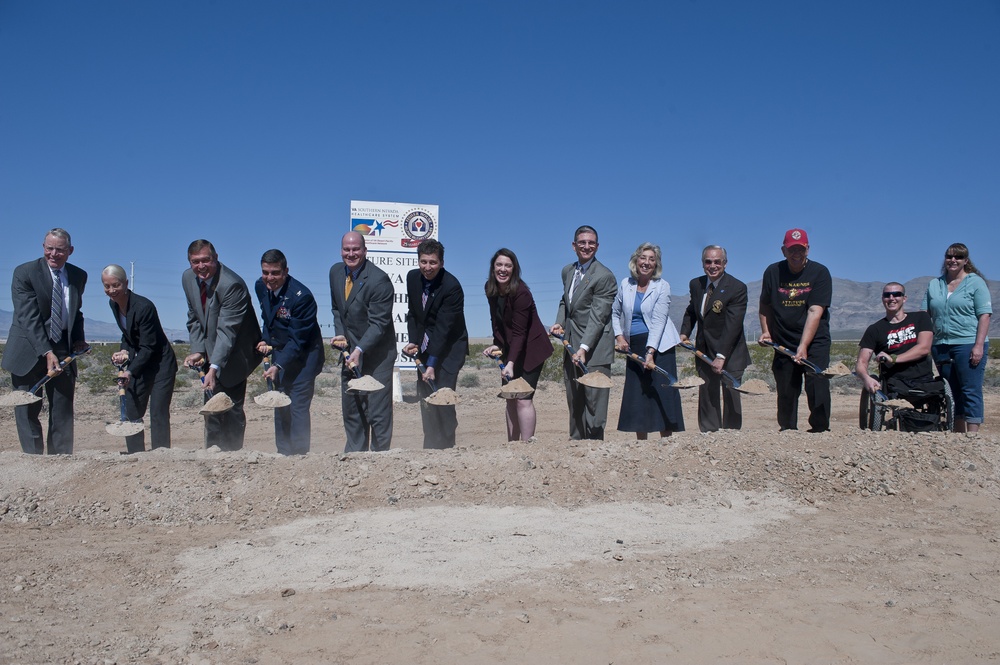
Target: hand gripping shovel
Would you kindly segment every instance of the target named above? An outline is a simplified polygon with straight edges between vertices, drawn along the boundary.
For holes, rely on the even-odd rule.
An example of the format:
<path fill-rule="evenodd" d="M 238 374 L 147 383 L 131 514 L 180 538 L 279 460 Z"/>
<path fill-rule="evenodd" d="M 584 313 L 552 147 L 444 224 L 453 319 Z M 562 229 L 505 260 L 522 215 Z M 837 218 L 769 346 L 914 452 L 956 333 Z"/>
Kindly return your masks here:
<path fill-rule="evenodd" d="M 452 406 L 458 404 L 458 395 L 453 389 L 446 387 L 438 389 L 433 380 L 428 381 L 432 392 L 423 400 L 428 404 L 436 406 Z M 426 367 L 414 356 L 403 354 L 406 358 L 413 360 L 416 364 L 417 370 L 423 375 L 426 371 Z"/>
<path fill-rule="evenodd" d="M 204 416 L 222 414 L 232 409 L 234 405 L 230 397 L 224 393 L 213 394 L 213 391 L 204 388 L 203 392 L 206 399 L 203 405 L 199 410 L 199 414 Z M 200 380 L 204 385 L 205 375 L 205 364 L 202 364 L 198 369 Z"/>
<path fill-rule="evenodd" d="M 142 420 L 132 421 L 128 420 L 126 413 L 125 384 L 125 379 L 118 375 L 117 383 L 120 406 L 120 421 L 106 425 L 106 431 L 113 436 L 121 436 L 125 437 L 137 434 L 143 431 L 144 425 Z M 120 365 L 114 364 L 120 374 L 128 366 L 127 362 Z"/>
<path fill-rule="evenodd" d="M 503 373 L 505 366 L 501 358 L 502 354 L 498 352 L 491 356 L 497 363 L 501 371 L 502 387 L 497 396 L 508 400 L 515 399 L 521 399 L 529 397 L 533 395 L 534 390 L 529 383 L 520 377 L 516 379 L 510 380 Z"/>
<path fill-rule="evenodd" d="M 611 379 L 602 373 L 597 372 L 591 373 L 583 362 L 573 362 L 583 371 L 583 376 L 574 379 L 582 385 L 589 387 L 601 389 L 610 389 L 613 385 Z M 563 335 L 549 333 L 557 339 L 560 340 L 567 352 L 572 356 L 574 351 L 571 345 L 565 340 Z"/>
<path fill-rule="evenodd" d="M 269 377 L 266 381 L 268 391 L 254 397 L 254 402 L 260 406 L 276 408 L 288 407 L 291 403 L 291 399 L 285 394 L 274 389 L 272 380 Z M 265 357 L 263 365 L 263 369 L 266 374 L 271 365 Z M 269 357 L 272 351 L 271 347 L 267 347 L 266 356 Z"/>
<path fill-rule="evenodd" d="M 349 392 L 374 392 L 386 388 L 382 383 L 370 376 L 362 375 L 361 371 L 357 364 L 352 362 L 347 362 L 347 365 L 353 373 L 355 378 L 349 380 L 347 386 Z M 346 340 L 342 342 L 334 338 L 331 345 L 341 351 L 342 358 L 347 355 L 347 345 Z"/>
<path fill-rule="evenodd" d="M 705 382 L 698 378 L 699 383 L 688 381 L 680 384 L 677 379 L 666 370 L 655 365 L 652 370 L 667 377 L 667 385 L 678 389 L 693 388 Z M 633 352 L 616 349 L 616 352 L 624 355 L 638 364 L 645 368 L 645 361 L 637 354 Z"/>
<path fill-rule="evenodd" d="M 50 371 L 31 388 L 27 391 L 21 390 L 16 390 L 0 398 L 0 406 L 20 406 L 27 405 L 41 401 L 42 398 L 36 394 L 47 382 L 62 372 L 67 366 L 73 362 L 80 356 L 90 352 L 91 348 L 89 346 L 82 350 L 72 353 L 60 362 L 57 370 Z"/>
<path fill-rule="evenodd" d="M 827 378 L 832 378 L 851 374 L 851 370 L 839 361 L 830 367 L 825 369 L 821 368 L 816 364 L 804 358 L 801 363 L 817 374 Z M 794 359 L 796 355 L 794 351 L 773 342 L 766 342 L 761 342 L 764 346 L 768 346 L 785 355 Z"/>
<path fill-rule="evenodd" d="M 767 385 L 760 381 L 761 386 L 756 388 L 753 384 L 754 380 L 743 386 L 740 381 L 726 370 L 722 370 L 721 375 L 730 381 L 733 389 L 745 394 L 754 395 L 766 394 L 770 391 Z M 680 346 L 694 353 L 697 358 L 710 365 L 713 363 L 712 359 L 702 352 L 696 349 L 694 345 L 690 343 L 680 342 Z"/>

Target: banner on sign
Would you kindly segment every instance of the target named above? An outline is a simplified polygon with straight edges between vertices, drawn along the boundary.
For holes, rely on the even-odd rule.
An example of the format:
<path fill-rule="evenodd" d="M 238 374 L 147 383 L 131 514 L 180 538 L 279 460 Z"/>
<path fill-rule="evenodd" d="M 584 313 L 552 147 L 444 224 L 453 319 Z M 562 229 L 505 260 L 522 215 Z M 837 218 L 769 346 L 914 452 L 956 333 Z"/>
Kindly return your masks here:
<path fill-rule="evenodd" d="M 439 239 L 439 230 L 438 206 L 388 202 L 351 201 L 351 229 L 364 236 L 367 249 L 367 259 L 388 274 L 394 286 L 393 320 L 396 339 L 397 352 L 396 367 L 414 369 L 414 363 L 402 357 L 401 350 L 408 341 L 406 318 L 408 307 L 406 287 L 406 276 L 410 270 L 418 268 L 417 247 L 424 239 Z"/>

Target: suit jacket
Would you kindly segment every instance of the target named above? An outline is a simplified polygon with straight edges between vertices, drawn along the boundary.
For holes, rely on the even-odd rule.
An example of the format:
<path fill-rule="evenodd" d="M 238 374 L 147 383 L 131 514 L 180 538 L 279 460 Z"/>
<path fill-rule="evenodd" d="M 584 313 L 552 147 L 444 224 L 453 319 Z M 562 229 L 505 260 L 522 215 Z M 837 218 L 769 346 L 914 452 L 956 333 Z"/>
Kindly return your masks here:
<path fill-rule="evenodd" d="M 577 350 L 584 343 L 589 349 L 585 359 L 588 364 L 609 365 L 613 363 L 614 345 L 611 323 L 612 306 L 617 292 L 616 279 L 611 271 L 595 259 L 576 288 L 570 300 L 569 293 L 575 270 L 575 262 L 561 269 L 564 292 L 559 304 L 556 322 L 562 325 L 565 331 L 565 340 Z"/>
<path fill-rule="evenodd" d="M 664 352 L 677 345 L 680 341 L 676 328 L 669 318 L 670 288 L 666 281 L 661 279 L 652 279 L 649 284 L 640 305 L 643 320 L 649 331 L 647 339 L 647 347 L 653 347 L 659 352 Z M 629 341 L 632 316 L 638 286 L 636 280 L 630 277 L 621 281 L 612 309 L 612 325 L 615 336 L 622 335 Z"/>
<path fill-rule="evenodd" d="M 114 320 L 122 332 L 120 349 L 128 351 L 130 360 L 128 369 L 134 377 L 146 374 L 155 375 L 162 371 L 177 372 L 177 364 L 174 351 L 162 327 L 154 304 L 145 297 L 129 292 L 124 327 L 121 322 L 117 305 L 114 301 L 109 301 Z"/>
<path fill-rule="evenodd" d="M 315 378 L 322 370 L 322 361 L 310 363 L 310 351 L 322 346 L 322 334 L 317 318 L 318 308 L 314 296 L 306 286 L 289 275 L 278 296 L 277 304 L 272 305 L 269 292 L 261 279 L 255 282 L 255 292 L 260 303 L 263 326 L 263 340 L 273 348 L 272 361 L 290 375 L 298 375 L 304 368 Z"/>
<path fill-rule="evenodd" d="M 426 351 L 419 354 L 421 360 L 425 362 L 427 358 L 433 357 L 437 359 L 437 364 L 450 374 L 457 374 L 463 365 L 468 351 L 468 336 L 464 312 L 464 292 L 459 282 L 453 275 L 442 268 L 426 304 L 422 305 L 423 285 L 420 269 L 411 270 L 407 275 L 408 313 L 407 318 L 408 340 L 419 347 L 425 334 L 429 337 Z"/>
<path fill-rule="evenodd" d="M 744 319 L 747 307 L 747 289 L 746 284 L 724 272 L 704 315 L 701 311 L 703 298 L 708 287 L 708 277 L 704 275 L 690 281 L 690 301 L 682 321 L 681 334 L 689 337 L 696 324 L 698 329 L 694 346 L 714 360 L 716 352 L 726 356 L 725 369 L 740 372 L 751 362 L 744 334 Z"/>
<path fill-rule="evenodd" d="M 69 308 L 67 312 L 67 327 L 69 331 L 69 349 L 56 348 L 58 340 L 50 340 L 48 334 L 49 319 L 51 315 L 53 278 L 44 257 L 18 266 L 14 270 L 11 286 L 14 314 L 2 360 L 2 368 L 16 375 L 27 375 L 47 352 L 52 351 L 62 358 L 69 352 L 75 343 L 85 341 L 84 318 L 81 309 L 82 298 L 88 275 L 81 269 L 67 262 L 64 267 L 69 290 Z M 75 372 L 74 365 L 70 371 Z"/>
<path fill-rule="evenodd" d="M 533 371 L 553 354 L 553 347 L 546 330 L 540 320 L 532 294 L 526 284 L 521 283 L 516 293 L 508 297 L 502 315 L 497 304 L 499 299 L 495 297 L 488 298 L 493 334 L 493 343 L 502 349 L 504 362 L 513 362 L 515 366 L 523 367 L 525 371 Z"/>
<path fill-rule="evenodd" d="M 185 270 L 182 276 L 182 284 L 188 305 L 188 326 L 191 353 L 201 353 L 207 356 L 210 363 L 219 366 L 218 381 L 225 388 L 244 382 L 261 360 L 256 347 L 262 337 L 246 284 L 235 272 L 219 263 L 216 277 L 209 287 L 205 311 L 202 310 L 197 276 L 191 269 Z"/>
<path fill-rule="evenodd" d="M 367 369 L 382 365 L 390 357 L 394 360 L 396 353 L 396 341 L 392 313 L 394 290 L 390 279 L 386 273 L 366 259 L 353 285 L 350 297 L 345 300 L 344 294 L 346 281 L 345 264 L 341 262 L 334 264 L 330 271 L 330 284 L 335 333 L 346 337 L 351 348 L 360 346 L 364 353 L 363 361 Z"/>

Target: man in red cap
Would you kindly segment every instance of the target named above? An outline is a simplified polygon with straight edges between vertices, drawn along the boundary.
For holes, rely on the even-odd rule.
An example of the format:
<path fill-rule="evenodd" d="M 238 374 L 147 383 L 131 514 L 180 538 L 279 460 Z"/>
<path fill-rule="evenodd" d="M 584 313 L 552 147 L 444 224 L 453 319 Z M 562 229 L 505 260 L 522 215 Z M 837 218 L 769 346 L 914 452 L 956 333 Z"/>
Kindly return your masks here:
<path fill-rule="evenodd" d="M 762 332 L 758 342 L 763 345 L 768 342 L 788 348 L 796 354 L 794 358 L 775 351 L 772 363 L 777 392 L 777 417 L 780 430 L 797 429 L 798 401 L 804 379 L 809 412 L 809 432 L 829 431 L 831 408 L 831 397 L 829 380 L 807 368 L 802 361 L 807 359 L 820 368 L 829 366 L 831 342 L 829 323 L 829 308 L 832 297 L 832 278 L 827 267 L 808 259 L 809 243 L 806 231 L 796 228 L 786 232 L 781 250 L 785 259 L 769 266 L 764 272 L 759 305 L 759 315 Z"/>

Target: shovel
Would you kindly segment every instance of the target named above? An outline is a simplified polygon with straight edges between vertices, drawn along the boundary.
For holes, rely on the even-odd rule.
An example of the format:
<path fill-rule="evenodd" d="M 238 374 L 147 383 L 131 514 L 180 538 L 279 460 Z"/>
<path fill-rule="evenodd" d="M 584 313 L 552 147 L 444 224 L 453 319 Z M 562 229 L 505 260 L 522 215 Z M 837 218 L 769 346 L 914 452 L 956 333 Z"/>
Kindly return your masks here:
<path fill-rule="evenodd" d="M 0 398 L 0 406 L 20 406 L 32 404 L 41 401 L 42 398 L 36 394 L 47 382 L 59 374 L 70 364 L 80 356 L 90 352 L 91 348 L 88 346 L 81 351 L 73 352 L 59 363 L 58 369 L 50 371 L 43 377 L 31 388 L 27 391 L 21 390 L 16 390 Z"/>
<path fill-rule="evenodd" d="M 575 379 L 579 384 L 589 387 L 600 389 L 610 389 L 613 385 L 610 378 L 601 373 L 591 373 L 583 362 L 579 362 L 573 361 L 583 371 L 583 376 Z M 574 351 L 571 345 L 565 340 L 563 335 L 549 333 L 557 339 L 560 340 L 567 352 L 572 356 Z"/>
<path fill-rule="evenodd" d="M 126 413 L 125 384 L 124 377 L 118 376 L 117 382 L 120 405 L 120 421 L 106 425 L 106 430 L 110 435 L 126 437 L 137 434 L 143 431 L 144 425 L 142 420 L 132 421 L 128 420 Z M 120 373 L 128 366 L 127 362 L 120 365 L 114 364 Z"/>
<path fill-rule="evenodd" d="M 274 390 L 273 382 L 269 377 L 266 381 L 268 391 L 254 397 L 254 402 L 260 406 L 278 408 L 289 406 L 292 403 L 290 397 L 282 392 Z M 265 373 L 270 369 L 270 363 L 265 359 L 263 365 L 263 369 Z M 267 354 L 271 354 L 271 348 L 268 347 Z"/>
<path fill-rule="evenodd" d="M 655 365 L 652 370 L 663 375 L 667 378 L 667 386 L 672 386 L 678 389 L 696 387 L 692 385 L 674 385 L 678 384 L 678 380 L 666 370 Z M 637 354 L 633 352 L 616 349 L 617 352 L 624 355 L 638 364 L 645 368 L 645 361 Z"/>
<path fill-rule="evenodd" d="M 199 414 L 204 416 L 222 414 L 232 409 L 234 405 L 230 397 L 224 393 L 214 394 L 212 390 L 204 389 L 203 392 L 206 399 L 203 405 L 199 410 Z M 198 369 L 200 380 L 204 385 L 205 375 L 205 364 L 202 364 Z M 192 366 L 191 369 L 196 369 Z"/>
<path fill-rule="evenodd" d="M 432 391 L 424 400 L 428 404 L 436 406 L 452 406 L 458 404 L 458 397 L 456 392 L 452 389 L 447 387 L 438 389 L 433 380 L 429 380 L 428 383 Z M 403 356 L 415 362 L 417 370 L 422 374 L 426 373 L 426 368 L 415 356 L 411 356 L 404 353 Z"/>
<path fill-rule="evenodd" d="M 741 387 L 741 382 L 729 372 L 722 370 L 721 375 L 730 381 L 733 389 L 745 394 L 755 395 L 760 393 L 749 388 Z M 678 345 L 694 353 L 697 358 L 711 365 L 713 361 L 704 353 L 696 349 L 694 344 L 682 342 Z"/>
<path fill-rule="evenodd" d="M 347 386 L 349 392 L 375 392 L 386 388 L 382 383 L 370 376 L 362 375 L 361 371 L 357 364 L 352 362 L 346 362 L 347 365 L 353 373 L 355 378 L 349 380 Z M 335 339 L 331 345 L 341 351 L 342 360 L 347 353 L 347 345 L 346 341 L 340 342 Z"/>
<path fill-rule="evenodd" d="M 807 367 L 817 374 L 826 378 L 830 378 L 844 376 L 851 373 L 842 363 L 839 363 L 840 367 L 835 366 L 825 369 L 821 368 L 816 364 L 806 359 L 802 359 L 800 363 Z M 796 355 L 794 351 L 773 342 L 766 342 L 760 342 L 765 346 L 770 347 L 787 356 L 794 359 Z"/>
<path fill-rule="evenodd" d="M 503 373 L 505 366 L 501 358 L 502 353 L 498 351 L 495 355 L 491 356 L 497 363 L 501 371 L 502 387 L 498 397 L 510 400 L 527 398 L 533 395 L 534 390 L 527 381 L 520 377 L 516 379 L 510 380 Z"/>

